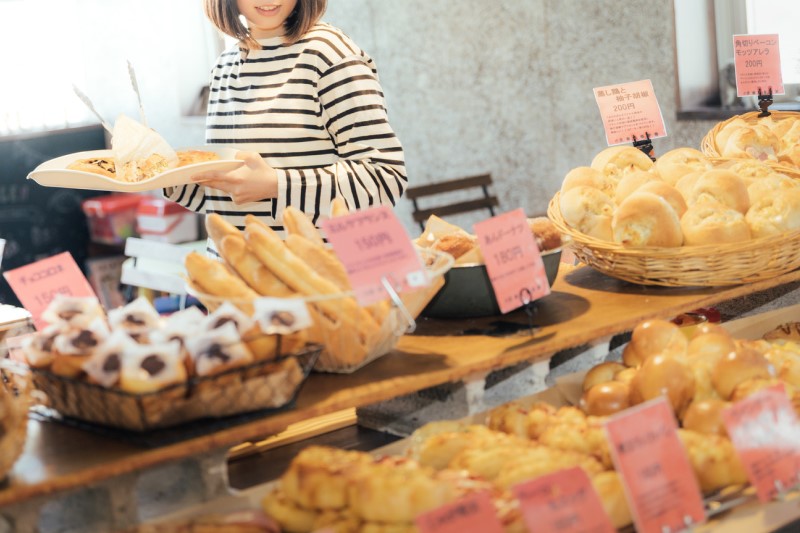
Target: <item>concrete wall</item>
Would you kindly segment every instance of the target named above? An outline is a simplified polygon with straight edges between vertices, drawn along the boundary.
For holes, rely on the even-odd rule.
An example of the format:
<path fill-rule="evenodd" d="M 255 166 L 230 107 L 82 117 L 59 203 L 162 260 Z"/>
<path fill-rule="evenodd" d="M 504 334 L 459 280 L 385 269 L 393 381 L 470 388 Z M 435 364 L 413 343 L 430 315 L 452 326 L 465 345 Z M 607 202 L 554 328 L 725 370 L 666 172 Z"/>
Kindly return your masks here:
<path fill-rule="evenodd" d="M 587 164 L 606 144 L 592 87 L 650 78 L 660 101 L 669 137 L 655 141 L 656 155 L 678 146 L 697 146 L 714 123 L 676 121 L 676 68 L 674 62 L 674 21 L 670 0 L 511 0 L 503 2 L 463 0 L 330 0 L 325 20 L 343 29 L 376 60 L 388 103 L 390 118 L 405 147 L 410 181 L 415 185 L 491 171 L 503 211 L 521 207 L 529 214 L 543 213 L 565 174 L 573 167 Z M 410 219 L 410 201 L 403 200 L 398 210 L 412 233 L 418 231 Z M 452 219 L 467 227 L 487 215 L 480 214 Z"/>

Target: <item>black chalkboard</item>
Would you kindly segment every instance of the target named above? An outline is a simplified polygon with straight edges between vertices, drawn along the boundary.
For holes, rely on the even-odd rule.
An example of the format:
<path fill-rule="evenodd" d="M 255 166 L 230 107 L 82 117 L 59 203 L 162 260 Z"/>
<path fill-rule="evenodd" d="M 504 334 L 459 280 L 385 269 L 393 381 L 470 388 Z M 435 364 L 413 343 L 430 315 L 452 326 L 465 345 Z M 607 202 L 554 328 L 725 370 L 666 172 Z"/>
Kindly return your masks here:
<path fill-rule="evenodd" d="M 81 209 L 81 202 L 86 198 L 108 193 L 97 191 L 44 187 L 26 178 L 29 172 L 44 161 L 70 153 L 107 148 L 103 127 L 91 126 L 22 136 L 0 138 L 0 238 L 7 240 L 0 267 L 3 272 L 68 250 L 82 267 L 88 254 L 89 238 L 86 218 Z M 0 303 L 20 305 L 4 278 L 0 275 Z"/>

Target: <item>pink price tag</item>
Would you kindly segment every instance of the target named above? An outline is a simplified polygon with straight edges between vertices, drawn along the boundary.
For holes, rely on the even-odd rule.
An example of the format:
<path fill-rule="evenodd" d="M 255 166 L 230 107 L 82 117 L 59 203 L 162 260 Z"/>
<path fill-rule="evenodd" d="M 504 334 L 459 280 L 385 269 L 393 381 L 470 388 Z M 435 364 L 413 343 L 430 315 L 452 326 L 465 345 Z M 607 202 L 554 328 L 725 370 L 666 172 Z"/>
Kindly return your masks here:
<path fill-rule="evenodd" d="M 767 502 L 782 492 L 800 484 L 800 424 L 782 385 L 778 385 L 760 391 L 734 404 L 722 412 L 723 420 L 733 443 L 741 459 L 750 481 L 756 489 L 760 501 Z"/>
<path fill-rule="evenodd" d="M 474 224 L 474 228 L 492 286 L 501 312 L 506 313 L 536 299 L 549 294 L 550 290 L 544 266 L 539 250 L 522 209 L 518 209 Z"/>
<path fill-rule="evenodd" d="M 666 128 L 658 101 L 650 79 L 596 88 L 593 89 L 605 129 L 606 139 L 609 146 L 622 144 L 640 140 L 659 138 L 667 135 Z"/>
<path fill-rule="evenodd" d="M 513 486 L 512 491 L 520 503 L 524 521 L 529 531 L 545 533 L 616 533 L 615 529 L 603 507 L 600 499 L 585 471 L 579 467 L 572 467 Z"/>
<path fill-rule="evenodd" d="M 702 496 L 692 467 L 677 433 L 677 425 L 671 407 L 664 398 L 660 397 L 629 409 L 609 419 L 605 425 L 616 470 L 621 474 L 638 533 L 661 533 L 666 530 L 681 531 L 693 524 L 698 525 L 706 520 Z"/>
<path fill-rule="evenodd" d="M 31 313 L 35 327 L 40 330 L 46 325 L 40 318 L 43 312 L 56 295 L 61 294 L 66 296 L 81 297 L 96 297 L 89 283 L 69 252 L 65 252 L 10 271 L 3 274 L 12 289 L 26 310 Z"/>
<path fill-rule="evenodd" d="M 780 95 L 785 94 L 785 90 L 782 77 L 778 34 L 764 34 L 760 35 L 733 35 L 735 67 L 737 90 L 737 96 L 741 97 L 761 94 L 768 95 L 771 89 L 773 95 Z"/>
<path fill-rule="evenodd" d="M 496 514 L 491 498 L 487 492 L 481 492 L 463 498 L 454 502 L 418 516 L 415 521 L 420 533 L 462 533 L 468 531 L 474 531 L 484 533 L 503 533 L 502 525 Z"/>
<path fill-rule="evenodd" d="M 383 285 L 382 278 L 386 278 L 395 291 L 402 292 L 430 284 L 420 259 L 400 221 L 389 207 L 381 206 L 322 221 L 321 226 L 335 253 L 345 266 L 349 280 L 361 305 L 368 305 L 388 298 L 387 292 Z"/>

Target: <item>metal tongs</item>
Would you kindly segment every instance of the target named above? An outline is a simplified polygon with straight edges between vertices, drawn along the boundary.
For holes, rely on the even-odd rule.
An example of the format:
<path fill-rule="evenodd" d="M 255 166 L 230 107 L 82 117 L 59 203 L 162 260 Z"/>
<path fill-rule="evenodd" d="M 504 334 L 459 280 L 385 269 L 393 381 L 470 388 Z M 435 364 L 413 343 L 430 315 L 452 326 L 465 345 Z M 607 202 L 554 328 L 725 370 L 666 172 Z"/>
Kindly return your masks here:
<path fill-rule="evenodd" d="M 111 134 L 113 134 L 112 128 L 105 120 L 96 108 L 89 97 L 74 84 L 73 85 L 73 90 L 76 95 L 99 120 L 102 126 Z M 130 80 L 133 90 L 136 95 L 139 108 L 140 120 L 143 125 L 147 126 L 147 122 L 135 72 L 135 71 L 129 59 L 127 62 Z"/>

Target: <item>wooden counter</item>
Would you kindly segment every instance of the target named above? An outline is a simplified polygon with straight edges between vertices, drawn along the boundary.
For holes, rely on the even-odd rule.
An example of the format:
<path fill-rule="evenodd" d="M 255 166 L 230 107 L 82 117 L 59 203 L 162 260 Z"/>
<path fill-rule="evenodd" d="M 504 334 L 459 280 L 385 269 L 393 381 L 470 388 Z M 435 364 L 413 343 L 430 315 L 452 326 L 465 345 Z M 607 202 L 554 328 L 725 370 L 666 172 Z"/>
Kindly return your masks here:
<path fill-rule="evenodd" d="M 587 267 L 573 268 L 563 266 L 551 295 L 538 302 L 532 319 L 537 328 L 532 336 L 526 333 L 503 337 L 462 334 L 466 330 L 483 330 L 496 320 L 527 324 L 527 316 L 520 311 L 499 318 L 468 320 L 421 320 L 417 334 L 404 337 L 393 352 L 351 375 L 313 374 L 305 385 L 294 409 L 219 431 L 213 434 L 154 449 L 144 449 L 119 441 L 48 422 L 30 421 L 30 434 L 24 454 L 14 467 L 7 482 L 0 486 L 0 507 L 31 498 L 86 485 L 167 462 L 228 447 L 279 432 L 291 423 L 350 407 L 362 406 L 495 369 L 547 357 L 561 350 L 582 345 L 599 338 L 631 330 L 642 318 L 672 317 L 683 312 L 729 300 L 800 280 L 800 271 L 752 284 L 727 288 L 698 289 L 641 287 L 607 277 Z"/>

